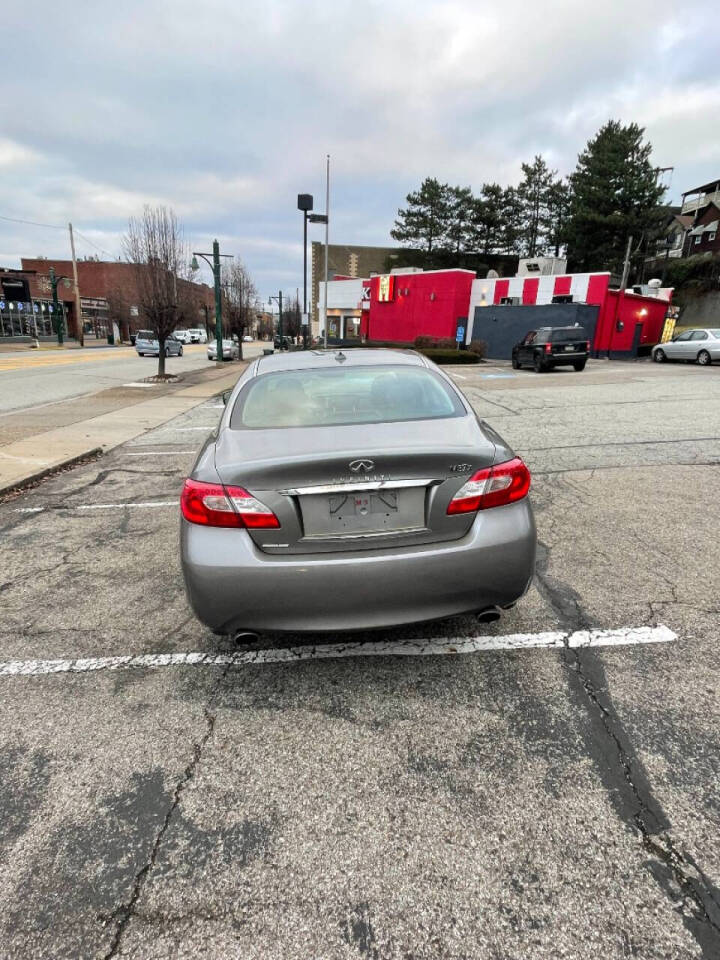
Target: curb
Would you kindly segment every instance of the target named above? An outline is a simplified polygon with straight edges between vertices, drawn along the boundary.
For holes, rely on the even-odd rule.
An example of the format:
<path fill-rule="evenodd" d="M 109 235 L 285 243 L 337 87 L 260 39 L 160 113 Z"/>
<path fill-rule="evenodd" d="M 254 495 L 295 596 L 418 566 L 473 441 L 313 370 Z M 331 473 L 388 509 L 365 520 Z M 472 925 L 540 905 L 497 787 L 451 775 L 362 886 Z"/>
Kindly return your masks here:
<path fill-rule="evenodd" d="M 99 458 L 104 452 L 101 447 L 96 447 L 74 456 L 66 459 L 52 466 L 36 472 L 25 477 L 21 480 L 0 487 L 0 503 L 8 495 L 36 485 L 43 480 L 92 458 Z"/>

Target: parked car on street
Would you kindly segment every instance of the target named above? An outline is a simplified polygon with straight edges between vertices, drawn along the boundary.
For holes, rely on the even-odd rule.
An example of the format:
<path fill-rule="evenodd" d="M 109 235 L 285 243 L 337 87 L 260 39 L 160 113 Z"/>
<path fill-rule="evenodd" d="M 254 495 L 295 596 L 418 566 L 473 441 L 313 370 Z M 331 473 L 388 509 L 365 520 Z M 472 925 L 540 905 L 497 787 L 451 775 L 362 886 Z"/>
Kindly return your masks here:
<path fill-rule="evenodd" d="M 231 360 L 238 359 L 240 354 L 238 343 L 230 339 L 223 339 L 222 344 L 223 360 Z M 216 340 L 210 340 L 207 346 L 207 355 L 209 360 L 217 360 L 217 344 Z"/>
<path fill-rule="evenodd" d="M 244 342 L 249 343 L 254 342 L 252 336 L 250 335 L 244 335 L 242 339 L 243 341 Z"/>
<path fill-rule="evenodd" d="M 188 343 L 192 342 L 190 338 L 190 331 L 185 329 L 175 330 L 174 333 L 175 338 L 182 343 Z"/>
<path fill-rule="evenodd" d="M 656 345 L 652 350 L 652 358 L 657 362 L 663 362 L 667 360 L 680 360 L 688 362 L 695 362 L 701 365 L 709 365 L 714 361 L 720 361 L 720 328 L 699 328 L 681 332 L 669 342 Z"/>
<path fill-rule="evenodd" d="M 580 326 L 568 327 L 542 327 L 535 331 L 529 331 L 522 340 L 512 348 L 512 367 L 517 370 L 524 366 L 532 366 L 537 373 L 549 371 L 558 366 L 573 366 L 576 371 L 583 371 L 589 355 L 590 345 L 586 331 Z"/>
<path fill-rule="evenodd" d="M 281 339 L 278 335 L 274 335 L 274 345 L 275 349 L 289 349 L 292 344 L 292 339 L 284 335 Z"/>
<path fill-rule="evenodd" d="M 147 330 L 139 330 L 136 335 L 135 347 L 139 356 L 159 356 L 159 342 L 155 333 Z M 183 344 L 170 334 L 165 341 L 165 356 L 183 356 Z"/>
<path fill-rule="evenodd" d="M 300 351 L 261 357 L 247 368 L 230 395 L 215 438 L 204 445 L 181 494 L 181 558 L 188 598 L 198 618 L 218 634 L 267 631 L 330 631 L 375 628 L 474 613 L 483 621 L 494 620 L 525 593 L 534 574 L 536 529 L 529 500 L 530 473 L 502 438 L 481 420 L 450 377 L 418 353 L 356 348 L 345 353 Z"/>
<path fill-rule="evenodd" d="M 198 343 L 205 344 L 208 340 L 207 334 L 205 330 L 201 328 L 190 328 L 187 332 L 189 339 L 187 342 L 194 343 Z"/>

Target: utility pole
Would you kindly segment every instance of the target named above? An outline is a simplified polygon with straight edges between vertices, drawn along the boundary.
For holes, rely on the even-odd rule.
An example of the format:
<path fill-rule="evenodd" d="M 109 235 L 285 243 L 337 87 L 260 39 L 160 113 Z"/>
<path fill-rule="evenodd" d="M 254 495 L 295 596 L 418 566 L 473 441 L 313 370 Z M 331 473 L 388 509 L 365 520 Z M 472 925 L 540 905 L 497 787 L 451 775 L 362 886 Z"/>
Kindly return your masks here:
<path fill-rule="evenodd" d="M 328 273 L 328 256 L 329 234 L 329 208 L 330 186 L 330 154 L 326 155 L 326 207 L 325 214 L 326 218 L 325 225 L 325 241 L 324 264 L 324 290 L 325 294 L 324 298 L 323 315 L 324 341 L 324 348 L 327 349 L 327 315 Z"/>
<path fill-rule="evenodd" d="M 213 268 L 215 300 L 215 311 L 216 361 L 221 365 L 224 359 L 222 339 L 223 339 L 222 320 L 222 304 L 220 268 L 219 242 L 216 238 L 213 242 Z"/>
<path fill-rule="evenodd" d="M 283 340 L 283 315 L 282 311 L 283 297 L 282 290 L 280 290 L 278 296 L 269 296 L 269 302 L 272 307 L 272 301 L 275 300 L 278 302 L 279 310 L 278 333 L 278 337 L 280 345 L 279 349 L 282 350 L 284 345 Z"/>
<path fill-rule="evenodd" d="M 77 263 L 76 258 L 72 223 L 68 223 L 72 260 L 76 310 L 76 321 L 75 319 L 76 335 L 80 346 L 84 346 L 84 329 L 82 319 L 81 302 L 78 279 Z"/>
<path fill-rule="evenodd" d="M 626 286 L 629 272 L 631 250 L 633 238 L 631 234 L 628 238 L 620 287 L 621 292 L 624 291 Z"/>

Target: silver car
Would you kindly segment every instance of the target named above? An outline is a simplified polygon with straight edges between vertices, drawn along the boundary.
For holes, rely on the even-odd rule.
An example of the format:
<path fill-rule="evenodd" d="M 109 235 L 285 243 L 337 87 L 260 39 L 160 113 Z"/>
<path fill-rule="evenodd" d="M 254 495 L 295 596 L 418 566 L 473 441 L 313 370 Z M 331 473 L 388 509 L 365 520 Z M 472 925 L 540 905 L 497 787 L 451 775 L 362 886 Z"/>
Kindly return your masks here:
<path fill-rule="evenodd" d="M 181 499 L 181 558 L 188 598 L 198 618 L 216 633 L 276 631 L 331 631 L 385 627 L 475 612 L 491 620 L 525 594 L 534 573 L 536 526 L 528 497 L 531 477 L 524 463 L 475 412 L 450 378 L 418 353 L 376 349 L 352 349 L 348 353 L 312 351 L 265 356 L 251 363 L 231 393 L 216 434 L 206 442 L 184 487 Z"/>
<path fill-rule="evenodd" d="M 667 360 L 682 360 L 690 362 L 696 362 L 701 365 L 708 365 L 715 361 L 720 361 L 720 328 L 699 328 L 685 331 L 679 334 L 670 341 L 655 346 L 652 351 L 652 358 L 657 362 L 663 362 Z"/>
<path fill-rule="evenodd" d="M 157 338 L 157 334 L 152 331 L 146 330 L 139 330 L 136 336 L 135 347 L 139 356 L 159 356 L 159 342 Z M 164 356 L 183 356 L 183 344 L 172 335 L 169 335 L 165 341 Z"/>
<path fill-rule="evenodd" d="M 234 340 L 226 339 L 222 339 L 222 346 L 223 360 L 233 360 L 239 358 L 239 346 Z M 207 343 L 207 355 L 209 360 L 217 360 L 217 341 L 213 339 Z"/>

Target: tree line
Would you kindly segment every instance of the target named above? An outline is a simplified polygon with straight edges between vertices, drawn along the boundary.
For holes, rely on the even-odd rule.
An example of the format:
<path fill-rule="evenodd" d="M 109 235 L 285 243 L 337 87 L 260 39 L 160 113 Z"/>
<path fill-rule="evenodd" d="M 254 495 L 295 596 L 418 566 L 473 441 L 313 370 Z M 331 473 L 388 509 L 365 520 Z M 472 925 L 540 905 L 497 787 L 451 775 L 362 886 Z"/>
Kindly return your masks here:
<path fill-rule="evenodd" d="M 478 269 L 500 254 L 527 257 L 567 254 L 570 270 L 621 270 L 628 237 L 633 236 L 633 256 L 640 259 L 650 242 L 655 239 L 667 209 L 661 204 L 665 188 L 658 182 L 658 172 L 651 162 L 651 145 L 644 141 L 644 129 L 633 123 L 625 125 L 611 119 L 592 137 L 579 155 L 575 169 L 566 179 L 558 175 L 539 154 L 523 165 L 520 183 L 508 186 L 486 181 L 475 194 L 470 186 L 453 186 L 428 176 L 418 190 L 407 195 L 405 207 L 400 209 L 390 235 L 403 246 L 393 264 L 438 268 L 457 265 Z"/>

